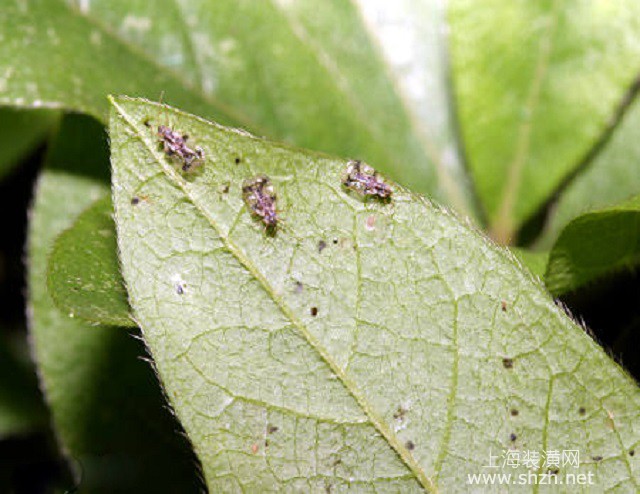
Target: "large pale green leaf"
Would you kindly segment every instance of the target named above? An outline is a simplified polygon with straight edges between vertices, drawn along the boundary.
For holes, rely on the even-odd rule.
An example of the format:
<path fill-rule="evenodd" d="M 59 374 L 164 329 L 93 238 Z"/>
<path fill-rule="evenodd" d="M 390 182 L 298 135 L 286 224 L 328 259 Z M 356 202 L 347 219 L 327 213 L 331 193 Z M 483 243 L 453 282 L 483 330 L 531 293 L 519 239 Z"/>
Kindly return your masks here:
<path fill-rule="evenodd" d="M 116 99 L 110 123 L 115 211 L 121 262 L 132 306 L 167 393 L 199 457 L 211 492 L 315 491 L 325 489 L 388 492 L 469 492 L 467 474 L 480 473 L 490 457 L 511 448 L 534 450 L 580 449 L 581 466 L 571 472 L 592 474 L 597 490 L 634 491 L 640 483 L 640 466 L 629 453 L 639 442 L 640 392 L 637 386 L 507 253 L 436 206 L 396 185 L 391 202 L 365 201 L 340 186 L 345 161 L 264 141 L 145 101 Z M 184 176 L 164 154 L 144 120 L 154 121 L 163 118 L 205 150 L 206 162 L 200 172 Z M 242 181 L 266 172 L 277 191 L 281 223 L 271 235 L 250 213 L 242 200 Z M 142 194 L 150 200 L 133 206 L 130 199 Z"/>
<path fill-rule="evenodd" d="M 622 270 L 636 268 L 640 262 L 640 195 L 617 206 L 587 213 L 571 221 L 564 229 L 551 250 L 545 276 L 545 282 L 551 292 L 557 295 L 574 290 L 607 274 L 613 274 Z"/>
<path fill-rule="evenodd" d="M 108 195 L 97 201 L 79 216 L 72 227 L 61 234 L 56 241 L 51 253 L 47 276 L 49 292 L 59 309 L 63 312 L 88 321 L 108 325 L 131 327 L 138 327 L 129 315 L 129 306 L 126 293 L 119 270 L 114 226 L 112 216 L 111 200 Z M 142 199 L 136 198 L 134 202 Z"/>
<path fill-rule="evenodd" d="M 480 5 L 472 0 L 451 0 L 450 5 L 451 39 L 456 93 L 462 129 L 473 175 L 495 237 L 504 242 L 510 241 L 514 231 L 544 203 L 563 179 L 576 167 L 606 129 L 625 93 L 640 70 L 640 3 L 635 0 L 606 1 L 558 0 L 491 0 Z"/>
<path fill-rule="evenodd" d="M 57 235 L 69 227 L 83 210 L 108 190 L 105 181 L 108 163 L 104 157 L 105 145 L 102 128 L 89 118 L 74 116 L 66 119 L 38 183 L 35 202 L 30 218 L 28 247 L 29 319 L 32 344 L 46 400 L 51 409 L 54 428 L 83 492 L 198 492 L 196 467 L 186 444 L 167 410 L 151 366 L 139 359 L 146 354 L 143 345 L 124 330 L 88 324 L 59 311 L 47 291 L 46 282 L 47 259 Z"/>
<path fill-rule="evenodd" d="M 159 2 L 31 0 L 7 3 L 0 12 L 0 89 L 0 103 L 22 106 L 52 106 L 84 111 L 104 120 L 107 93 L 138 95 L 156 99 L 163 93 L 166 100 L 210 118 L 311 148 L 369 160 L 417 190 L 438 195 L 463 211 L 469 209 L 449 114 L 440 2 L 403 2 L 396 7 L 363 3 L 363 8 L 347 0 L 289 2 L 285 1 L 258 2 L 229 0 L 163 0 Z M 385 34 L 389 24 L 379 18 L 394 15 L 403 32 L 410 35 L 410 53 Z"/>
<path fill-rule="evenodd" d="M 25 154 L 29 152 L 37 143 L 44 139 L 46 133 L 57 120 L 58 116 L 55 112 L 41 110 L 37 111 L 22 111 L 11 108 L 0 108 L 0 179 L 9 172 Z"/>
<path fill-rule="evenodd" d="M 568 185 L 551 211 L 551 215 L 542 237 L 538 243 L 539 247 L 550 248 L 566 225 L 581 214 L 621 203 L 640 193 L 640 141 L 639 137 L 640 121 L 640 98 L 632 104 L 620 125 L 602 151 L 593 162 Z"/>

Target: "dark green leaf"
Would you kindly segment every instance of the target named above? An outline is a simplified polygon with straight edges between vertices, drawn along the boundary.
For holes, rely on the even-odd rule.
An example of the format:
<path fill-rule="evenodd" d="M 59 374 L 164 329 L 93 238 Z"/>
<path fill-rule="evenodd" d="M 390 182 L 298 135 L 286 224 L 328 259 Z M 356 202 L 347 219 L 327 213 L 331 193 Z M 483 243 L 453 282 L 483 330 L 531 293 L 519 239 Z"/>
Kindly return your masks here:
<path fill-rule="evenodd" d="M 26 352 L 22 356 L 17 345 L 3 337 L 0 341 L 0 441 L 13 435 L 31 432 L 46 424 L 46 413 L 41 401 L 40 394 L 38 390 L 36 374 Z M 21 340 L 19 346 L 26 346 L 25 342 Z"/>
<path fill-rule="evenodd" d="M 0 178 L 7 174 L 34 146 L 44 139 L 47 132 L 58 119 L 57 113 L 50 111 L 22 111 L 10 108 L 0 108 Z"/>
<path fill-rule="evenodd" d="M 562 232 L 551 250 L 545 276 L 545 282 L 551 292 L 557 295 L 574 290 L 605 275 L 626 269 L 636 268 L 640 263 L 640 195 L 617 206 L 584 214 L 571 221 Z"/>
<path fill-rule="evenodd" d="M 590 474 L 599 490 L 635 491 L 640 481 L 627 449 L 640 441 L 637 425 L 640 396 L 638 387 L 509 255 L 449 214 L 396 184 L 391 202 L 365 200 L 340 185 L 346 161 L 265 141 L 146 101 L 117 98 L 110 122 L 115 210 L 121 263 L 131 303 L 168 395 L 199 456 L 210 492 L 316 491 L 324 489 L 399 492 L 468 492 L 467 475 L 480 472 L 493 452 L 514 448 L 540 451 L 578 449 L 584 460 L 574 472 Z M 201 170 L 187 175 L 164 154 L 153 131 L 143 124 L 148 115 L 163 115 L 179 132 L 187 132 L 207 157 Z M 243 201 L 242 182 L 267 173 L 276 191 L 282 223 L 269 232 Z M 134 207 L 130 198 L 143 195 L 150 200 Z"/>
<path fill-rule="evenodd" d="M 79 216 L 72 227 L 61 234 L 56 241 L 50 257 L 47 277 L 50 295 L 60 310 L 90 322 L 108 325 L 131 327 L 137 327 L 130 315 L 126 292 L 119 269 L 114 225 L 112 217 L 111 197 L 106 196 L 93 204 Z"/>

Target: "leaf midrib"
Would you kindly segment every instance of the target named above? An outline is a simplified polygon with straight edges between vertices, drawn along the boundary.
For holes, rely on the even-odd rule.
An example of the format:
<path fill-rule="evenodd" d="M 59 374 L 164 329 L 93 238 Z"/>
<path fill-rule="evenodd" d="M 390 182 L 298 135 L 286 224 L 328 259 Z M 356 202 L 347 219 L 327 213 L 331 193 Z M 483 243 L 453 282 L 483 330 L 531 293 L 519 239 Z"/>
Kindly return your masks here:
<path fill-rule="evenodd" d="M 170 181 L 177 185 L 189 200 L 203 216 L 214 230 L 228 250 L 247 271 L 250 275 L 254 277 L 283 314 L 299 331 L 309 344 L 321 357 L 340 380 L 345 388 L 353 397 L 375 427 L 399 456 L 425 490 L 432 493 L 438 493 L 435 483 L 426 474 L 422 468 L 405 447 L 392 432 L 390 428 L 368 403 L 364 394 L 352 380 L 343 371 L 316 337 L 311 333 L 303 322 L 297 317 L 293 311 L 275 291 L 263 274 L 255 267 L 242 251 L 222 230 L 218 225 L 216 221 L 190 192 L 187 185 L 178 172 L 166 163 L 159 151 L 149 144 L 134 121 L 124 109 L 116 102 L 114 98 L 110 97 L 111 103 L 154 158 Z"/>
<path fill-rule="evenodd" d="M 493 237 L 501 243 L 506 245 L 511 242 L 515 226 L 513 210 L 517 200 L 517 196 L 522 184 L 522 174 L 529 155 L 531 143 L 531 135 L 533 131 L 535 110 L 538 105 L 543 83 L 548 71 L 548 67 L 553 50 L 553 43 L 557 28 L 559 13 L 558 0 L 553 0 L 552 6 L 551 19 L 544 36 L 541 40 L 538 47 L 538 56 L 533 79 L 530 84 L 525 105 L 525 110 L 529 117 L 520 123 L 515 146 L 515 150 L 513 158 L 507 167 L 507 179 L 499 202 L 495 221 L 492 226 Z"/>

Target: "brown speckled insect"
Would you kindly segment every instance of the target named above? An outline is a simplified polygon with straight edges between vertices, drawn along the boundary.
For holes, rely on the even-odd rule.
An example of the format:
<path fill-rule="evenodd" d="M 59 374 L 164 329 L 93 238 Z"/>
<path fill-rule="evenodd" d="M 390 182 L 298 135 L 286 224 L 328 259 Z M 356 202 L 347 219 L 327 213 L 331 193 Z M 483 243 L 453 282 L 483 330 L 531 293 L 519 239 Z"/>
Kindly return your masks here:
<path fill-rule="evenodd" d="M 372 196 L 384 199 L 390 198 L 393 192 L 391 186 L 387 184 L 373 168 L 365 163 L 357 160 L 351 160 L 344 171 L 341 178 L 344 186 L 364 196 Z"/>
<path fill-rule="evenodd" d="M 242 189 L 244 200 L 251 212 L 263 222 L 268 229 L 276 229 L 279 220 L 276 208 L 276 193 L 270 179 L 266 175 L 262 174 L 244 181 Z"/>
<path fill-rule="evenodd" d="M 164 153 L 171 158 L 175 158 L 181 162 L 181 168 L 184 172 L 188 172 L 202 164 L 204 160 L 204 152 L 201 148 L 197 146 L 193 149 L 187 146 L 187 141 L 189 137 L 187 134 L 180 134 L 169 127 L 164 125 L 160 125 L 157 130 L 157 134 L 160 140 Z"/>

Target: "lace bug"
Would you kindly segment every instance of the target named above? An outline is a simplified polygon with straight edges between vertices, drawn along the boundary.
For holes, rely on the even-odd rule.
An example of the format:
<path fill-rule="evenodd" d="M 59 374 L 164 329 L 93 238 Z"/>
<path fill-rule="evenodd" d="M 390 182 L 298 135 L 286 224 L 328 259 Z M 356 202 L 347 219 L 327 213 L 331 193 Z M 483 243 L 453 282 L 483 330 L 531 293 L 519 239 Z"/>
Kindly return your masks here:
<path fill-rule="evenodd" d="M 267 228 L 272 229 L 276 228 L 279 220 L 276 207 L 276 195 L 275 190 L 271 181 L 266 175 L 262 174 L 255 177 L 243 181 L 242 191 L 244 200 L 253 215 L 260 219 L 264 223 Z"/>
<path fill-rule="evenodd" d="M 343 185 L 349 189 L 354 191 L 363 196 L 373 196 L 382 199 L 386 199 L 390 198 L 393 192 L 391 186 L 384 181 L 378 173 L 370 166 L 358 160 L 352 160 L 347 163 L 347 166 L 342 175 L 341 179 Z"/>
<path fill-rule="evenodd" d="M 202 164 L 204 160 L 204 151 L 198 145 L 193 149 L 187 146 L 187 141 L 189 137 L 187 134 L 181 134 L 175 131 L 168 126 L 164 125 L 160 125 L 157 130 L 157 134 L 160 140 L 160 143 L 165 154 L 170 157 L 178 160 L 181 164 L 181 168 L 184 172 L 188 172 Z"/>

